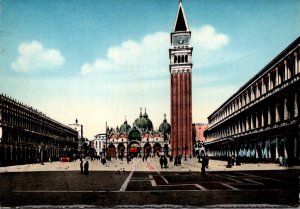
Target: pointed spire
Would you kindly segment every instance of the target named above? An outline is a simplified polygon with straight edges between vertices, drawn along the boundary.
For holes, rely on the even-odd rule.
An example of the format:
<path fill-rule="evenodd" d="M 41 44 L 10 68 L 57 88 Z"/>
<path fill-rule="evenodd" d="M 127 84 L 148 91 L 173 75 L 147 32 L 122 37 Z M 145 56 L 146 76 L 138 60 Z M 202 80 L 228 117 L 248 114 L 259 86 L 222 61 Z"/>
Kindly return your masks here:
<path fill-rule="evenodd" d="M 182 0 L 179 0 L 179 5 L 177 13 L 175 22 L 173 30 L 173 32 L 182 31 L 190 31 L 187 23 L 185 14 L 184 9 L 182 4 Z"/>

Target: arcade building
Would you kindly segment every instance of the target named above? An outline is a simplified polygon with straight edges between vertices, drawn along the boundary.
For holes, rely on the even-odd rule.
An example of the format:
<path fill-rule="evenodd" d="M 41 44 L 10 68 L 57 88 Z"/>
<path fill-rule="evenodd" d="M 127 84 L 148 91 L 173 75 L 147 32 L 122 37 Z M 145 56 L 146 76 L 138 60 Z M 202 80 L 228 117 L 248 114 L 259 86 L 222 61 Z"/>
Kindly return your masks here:
<path fill-rule="evenodd" d="M 171 151 L 170 144 L 170 140 L 171 126 L 166 119 L 166 115 L 164 115 L 164 119 L 160 125 L 158 130 L 154 130 L 152 122 L 149 117 L 145 110 L 144 115 L 141 108 L 139 117 L 135 120 L 132 127 L 128 124 L 126 119 L 120 127 L 116 127 L 116 129 L 108 127 L 106 133 L 108 137 L 107 140 L 107 156 L 120 158 L 128 156 L 138 157 L 151 156 L 169 155 Z"/>
<path fill-rule="evenodd" d="M 53 160 L 57 160 L 62 156 L 72 151 L 76 151 L 77 149 L 78 132 L 75 130 L 52 119 L 30 106 L 24 104 L 12 98 L 2 94 L 0 94 L 0 166 L 48 161 L 50 157 Z"/>
<path fill-rule="evenodd" d="M 258 162 L 265 161 L 276 162 L 280 159 L 284 159 L 289 165 L 299 164 L 300 160 L 300 125 L 299 110 L 300 102 L 299 98 L 300 90 L 300 36 L 268 64 L 246 83 L 234 94 L 229 98 L 217 109 L 208 117 L 208 128 L 206 134 L 206 139 L 205 146 L 209 155 L 224 158 L 233 155 L 238 156 L 244 159 Z"/>

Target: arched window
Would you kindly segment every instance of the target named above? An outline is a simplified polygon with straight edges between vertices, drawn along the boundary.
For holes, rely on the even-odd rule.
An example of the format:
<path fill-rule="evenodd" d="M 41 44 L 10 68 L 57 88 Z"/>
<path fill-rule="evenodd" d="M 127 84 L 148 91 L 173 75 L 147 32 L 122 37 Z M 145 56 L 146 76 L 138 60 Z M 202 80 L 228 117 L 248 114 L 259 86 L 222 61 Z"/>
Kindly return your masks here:
<path fill-rule="evenodd" d="M 174 56 L 174 63 L 177 63 L 177 56 Z"/>
<path fill-rule="evenodd" d="M 178 63 L 181 63 L 181 60 L 179 55 L 178 58 Z"/>
<path fill-rule="evenodd" d="M 185 55 L 185 60 L 186 64 L 188 61 L 188 57 L 189 56 Z"/>
<path fill-rule="evenodd" d="M 181 55 L 181 60 L 183 64 L 184 62 L 184 55 Z"/>

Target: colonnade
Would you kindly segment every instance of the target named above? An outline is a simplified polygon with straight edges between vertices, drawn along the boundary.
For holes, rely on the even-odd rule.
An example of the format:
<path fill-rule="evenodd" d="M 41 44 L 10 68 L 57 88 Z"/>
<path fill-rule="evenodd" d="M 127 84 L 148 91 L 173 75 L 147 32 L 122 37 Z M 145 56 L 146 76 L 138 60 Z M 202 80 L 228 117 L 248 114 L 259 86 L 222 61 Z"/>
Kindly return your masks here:
<path fill-rule="evenodd" d="M 77 149 L 78 132 L 77 131 L 50 118 L 33 108 L 2 94 L 0 96 L 0 165 L 6 165 L 35 162 L 48 160 L 49 157 L 55 160 L 59 158 L 62 151 L 70 149 Z"/>
<path fill-rule="evenodd" d="M 222 157 L 227 157 L 233 155 L 243 157 L 247 159 L 268 159 L 274 161 L 280 157 L 288 158 L 292 161 L 296 161 L 300 162 L 300 129 L 299 110 L 300 102 L 299 98 L 300 90 L 300 63 L 299 56 L 300 52 L 299 37 L 296 41 L 244 85 L 219 108 L 208 117 L 209 122 L 206 140 L 206 148 L 210 155 Z"/>

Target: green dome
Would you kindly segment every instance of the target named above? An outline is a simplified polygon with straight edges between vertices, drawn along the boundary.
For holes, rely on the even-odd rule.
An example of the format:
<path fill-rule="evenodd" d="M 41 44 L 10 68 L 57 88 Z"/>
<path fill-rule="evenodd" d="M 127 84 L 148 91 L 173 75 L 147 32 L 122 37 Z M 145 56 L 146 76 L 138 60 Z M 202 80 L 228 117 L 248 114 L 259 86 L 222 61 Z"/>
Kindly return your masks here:
<path fill-rule="evenodd" d="M 131 126 L 127 124 L 127 120 L 123 121 L 125 122 L 120 126 L 120 132 L 126 132 L 127 134 L 127 132 L 131 127 Z"/>
<path fill-rule="evenodd" d="M 145 110 L 144 116 L 143 114 L 142 116 L 142 112 L 141 110 L 139 118 L 136 119 L 134 123 L 135 126 L 141 129 L 143 130 L 141 131 L 147 131 L 145 130 L 152 131 L 153 129 L 153 125 L 151 120 L 149 119 L 147 114 Z"/>
<path fill-rule="evenodd" d="M 171 132 L 171 125 L 167 122 L 166 118 L 165 118 L 161 124 L 160 123 L 159 130 L 160 132 L 164 132 L 168 134 L 172 133 Z M 166 115 L 164 116 L 166 117 Z"/>

